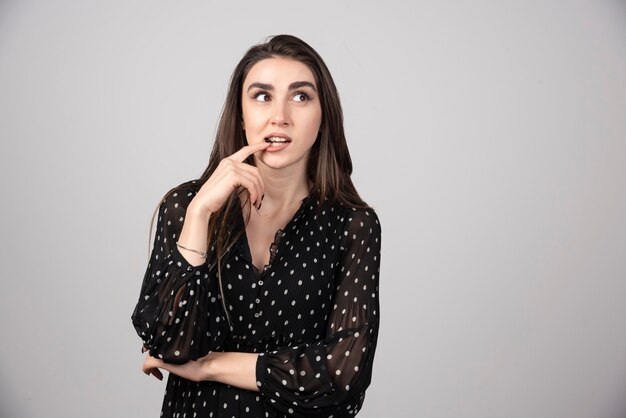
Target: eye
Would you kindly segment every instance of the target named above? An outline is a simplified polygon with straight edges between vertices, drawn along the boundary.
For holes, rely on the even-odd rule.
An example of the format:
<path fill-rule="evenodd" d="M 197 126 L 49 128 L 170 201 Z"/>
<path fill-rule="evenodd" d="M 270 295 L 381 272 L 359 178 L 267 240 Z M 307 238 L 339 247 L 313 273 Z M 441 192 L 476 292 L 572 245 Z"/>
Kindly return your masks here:
<path fill-rule="evenodd" d="M 254 94 L 253 98 L 257 101 L 264 102 L 270 101 L 269 100 L 269 94 L 261 92 Z"/>
<path fill-rule="evenodd" d="M 293 97 L 295 102 L 304 102 L 310 100 L 310 99 L 309 95 L 303 92 L 297 92 Z"/>

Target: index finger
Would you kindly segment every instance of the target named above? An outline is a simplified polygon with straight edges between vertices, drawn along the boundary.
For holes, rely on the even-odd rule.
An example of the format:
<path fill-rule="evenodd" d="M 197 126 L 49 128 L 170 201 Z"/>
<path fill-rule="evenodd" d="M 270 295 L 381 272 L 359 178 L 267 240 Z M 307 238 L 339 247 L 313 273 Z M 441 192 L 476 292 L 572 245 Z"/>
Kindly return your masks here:
<path fill-rule="evenodd" d="M 248 157 L 256 152 L 263 150 L 269 147 L 272 144 L 264 142 L 259 144 L 253 145 L 248 145 L 243 147 L 228 158 L 241 162 L 245 160 Z"/>

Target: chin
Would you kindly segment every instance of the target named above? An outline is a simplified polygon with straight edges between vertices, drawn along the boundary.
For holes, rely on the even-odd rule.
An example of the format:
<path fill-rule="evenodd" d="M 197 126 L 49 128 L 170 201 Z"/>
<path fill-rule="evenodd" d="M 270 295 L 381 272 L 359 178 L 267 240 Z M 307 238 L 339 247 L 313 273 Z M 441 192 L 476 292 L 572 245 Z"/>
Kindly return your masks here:
<path fill-rule="evenodd" d="M 263 158 L 259 160 L 261 164 L 269 168 L 274 169 L 280 169 L 288 167 L 291 165 L 288 161 L 282 160 L 284 159 L 273 158 L 269 157 L 271 158 Z"/>

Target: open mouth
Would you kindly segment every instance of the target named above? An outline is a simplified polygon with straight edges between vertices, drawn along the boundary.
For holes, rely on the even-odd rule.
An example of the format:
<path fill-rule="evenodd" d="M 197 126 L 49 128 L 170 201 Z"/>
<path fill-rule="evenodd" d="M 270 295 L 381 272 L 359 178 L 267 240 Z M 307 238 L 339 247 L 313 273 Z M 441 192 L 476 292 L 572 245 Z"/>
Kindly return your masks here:
<path fill-rule="evenodd" d="M 278 144 L 287 143 L 291 142 L 291 140 L 286 138 L 280 137 L 267 137 L 266 139 L 265 137 L 265 142 L 274 144 Z"/>

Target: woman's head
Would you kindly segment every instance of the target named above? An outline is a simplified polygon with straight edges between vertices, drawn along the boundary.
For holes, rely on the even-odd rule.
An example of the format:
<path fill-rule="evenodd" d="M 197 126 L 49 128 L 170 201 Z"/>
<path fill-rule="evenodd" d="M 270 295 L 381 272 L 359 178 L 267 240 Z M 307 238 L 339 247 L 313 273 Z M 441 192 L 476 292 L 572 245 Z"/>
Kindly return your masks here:
<path fill-rule="evenodd" d="M 242 102 L 244 83 L 252 68 L 263 61 L 273 59 L 292 60 L 305 65 L 313 76 L 317 98 L 321 111 L 321 117 L 318 133 L 308 155 L 307 174 L 315 189 L 319 191 L 322 198 L 326 197 L 343 202 L 351 206 L 364 206 L 351 182 L 352 164 L 346 142 L 343 124 L 343 116 L 338 93 L 330 72 L 317 52 L 302 40 L 291 35 L 278 35 L 261 44 L 251 47 L 245 54 L 236 67 L 232 75 L 209 164 L 201 179 L 205 182 L 222 159 L 232 154 L 247 144 L 247 140 L 243 122 L 244 117 Z M 249 163 L 254 164 L 254 159 L 250 156 Z"/>
<path fill-rule="evenodd" d="M 312 73 L 306 65 L 290 58 L 276 57 L 261 60 L 252 66 L 244 80 L 241 100 L 242 110 L 242 123 L 248 145 L 263 144 L 268 141 L 272 143 L 270 147 L 254 154 L 255 161 L 262 174 L 266 169 L 275 170 L 283 170 L 284 174 L 295 180 L 306 180 L 309 157 L 313 146 L 318 140 L 321 125 L 322 113 L 316 81 Z"/>

